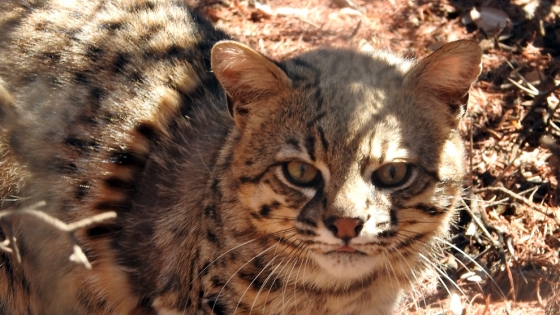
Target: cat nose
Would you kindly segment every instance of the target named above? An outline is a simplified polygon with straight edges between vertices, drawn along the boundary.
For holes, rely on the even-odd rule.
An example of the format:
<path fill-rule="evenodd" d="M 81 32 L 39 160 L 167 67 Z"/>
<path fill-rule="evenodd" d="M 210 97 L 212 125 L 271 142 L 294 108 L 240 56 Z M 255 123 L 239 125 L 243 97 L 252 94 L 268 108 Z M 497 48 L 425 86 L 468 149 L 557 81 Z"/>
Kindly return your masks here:
<path fill-rule="evenodd" d="M 354 218 L 346 218 L 332 217 L 325 220 L 325 225 L 336 237 L 341 239 L 345 241 L 348 241 L 353 238 L 357 237 L 360 233 L 363 227 L 363 220 Z"/>

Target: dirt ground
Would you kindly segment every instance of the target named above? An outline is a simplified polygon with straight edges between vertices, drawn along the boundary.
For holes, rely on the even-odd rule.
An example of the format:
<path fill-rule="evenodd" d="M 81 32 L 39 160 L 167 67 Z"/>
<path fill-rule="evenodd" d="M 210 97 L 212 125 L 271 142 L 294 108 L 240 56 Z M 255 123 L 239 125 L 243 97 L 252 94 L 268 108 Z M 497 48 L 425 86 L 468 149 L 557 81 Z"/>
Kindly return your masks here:
<path fill-rule="evenodd" d="M 381 0 L 273 0 L 266 2 L 223 0 L 189 0 L 217 25 L 245 43 L 272 57 L 280 59 L 319 46 L 340 46 L 364 49 L 388 49 L 406 57 L 424 57 L 444 43 L 459 39 L 470 39 L 479 43 L 484 52 L 482 75 L 471 91 L 468 112 L 460 127 L 470 154 L 466 163 L 471 172 L 466 179 L 462 210 L 450 240 L 439 255 L 439 262 L 424 280 L 418 280 L 417 288 L 402 305 L 401 314 L 537 314 L 560 315 L 560 221 L 558 176 L 560 171 L 560 115 L 557 110 L 560 96 L 560 3 L 552 1 L 520 0 L 453 1 Z"/>

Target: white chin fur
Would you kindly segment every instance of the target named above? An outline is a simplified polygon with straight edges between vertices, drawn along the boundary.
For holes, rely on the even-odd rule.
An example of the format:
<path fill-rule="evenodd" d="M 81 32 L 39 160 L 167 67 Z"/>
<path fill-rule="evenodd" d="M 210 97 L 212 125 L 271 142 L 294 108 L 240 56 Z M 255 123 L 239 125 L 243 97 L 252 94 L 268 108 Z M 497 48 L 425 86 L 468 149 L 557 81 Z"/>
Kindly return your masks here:
<path fill-rule="evenodd" d="M 321 269 L 331 276 L 343 280 L 350 280 L 357 279 L 372 273 L 372 271 L 378 267 L 380 263 L 380 258 L 352 253 L 340 252 L 342 253 L 331 253 L 329 254 L 313 253 L 312 256 Z"/>

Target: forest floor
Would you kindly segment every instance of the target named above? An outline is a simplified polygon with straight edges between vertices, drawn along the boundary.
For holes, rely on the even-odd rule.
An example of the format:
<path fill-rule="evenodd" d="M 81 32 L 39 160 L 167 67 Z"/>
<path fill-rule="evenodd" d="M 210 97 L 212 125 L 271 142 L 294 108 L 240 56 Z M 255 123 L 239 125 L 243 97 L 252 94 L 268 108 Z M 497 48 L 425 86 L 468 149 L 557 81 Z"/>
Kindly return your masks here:
<path fill-rule="evenodd" d="M 195 4 L 203 14 L 238 40 L 274 58 L 280 59 L 320 46 L 351 47 L 359 49 L 388 49 L 402 56 L 423 58 L 444 43 L 460 39 L 470 39 L 479 43 L 484 52 L 482 73 L 478 82 L 472 86 L 468 109 L 460 127 L 469 153 L 466 164 L 470 171 L 466 181 L 461 213 L 453 232 L 451 242 L 441 253 L 441 260 L 430 276 L 418 281 L 417 288 L 401 306 L 401 314 L 535 314 L 560 315 L 560 189 L 558 183 L 560 172 L 560 115 L 558 111 L 560 94 L 560 4 L 552 0 L 477 0 L 473 1 L 457 0 L 428 1 L 408 0 L 275 0 L 267 3 L 227 0 L 185 0 Z M 437 278 L 445 279 L 445 285 L 437 284 Z M 444 272 L 449 276 L 437 277 Z"/>

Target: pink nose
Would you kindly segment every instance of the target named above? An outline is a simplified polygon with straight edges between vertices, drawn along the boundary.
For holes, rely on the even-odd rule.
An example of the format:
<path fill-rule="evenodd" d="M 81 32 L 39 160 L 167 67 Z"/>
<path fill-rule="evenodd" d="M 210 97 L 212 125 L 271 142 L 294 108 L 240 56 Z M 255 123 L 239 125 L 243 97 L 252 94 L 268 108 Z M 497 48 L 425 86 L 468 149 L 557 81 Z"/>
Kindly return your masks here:
<path fill-rule="evenodd" d="M 361 220 L 352 218 L 335 218 L 327 221 L 331 222 L 326 223 L 327 227 L 336 237 L 347 241 L 358 236 L 363 227 L 363 224 Z"/>

